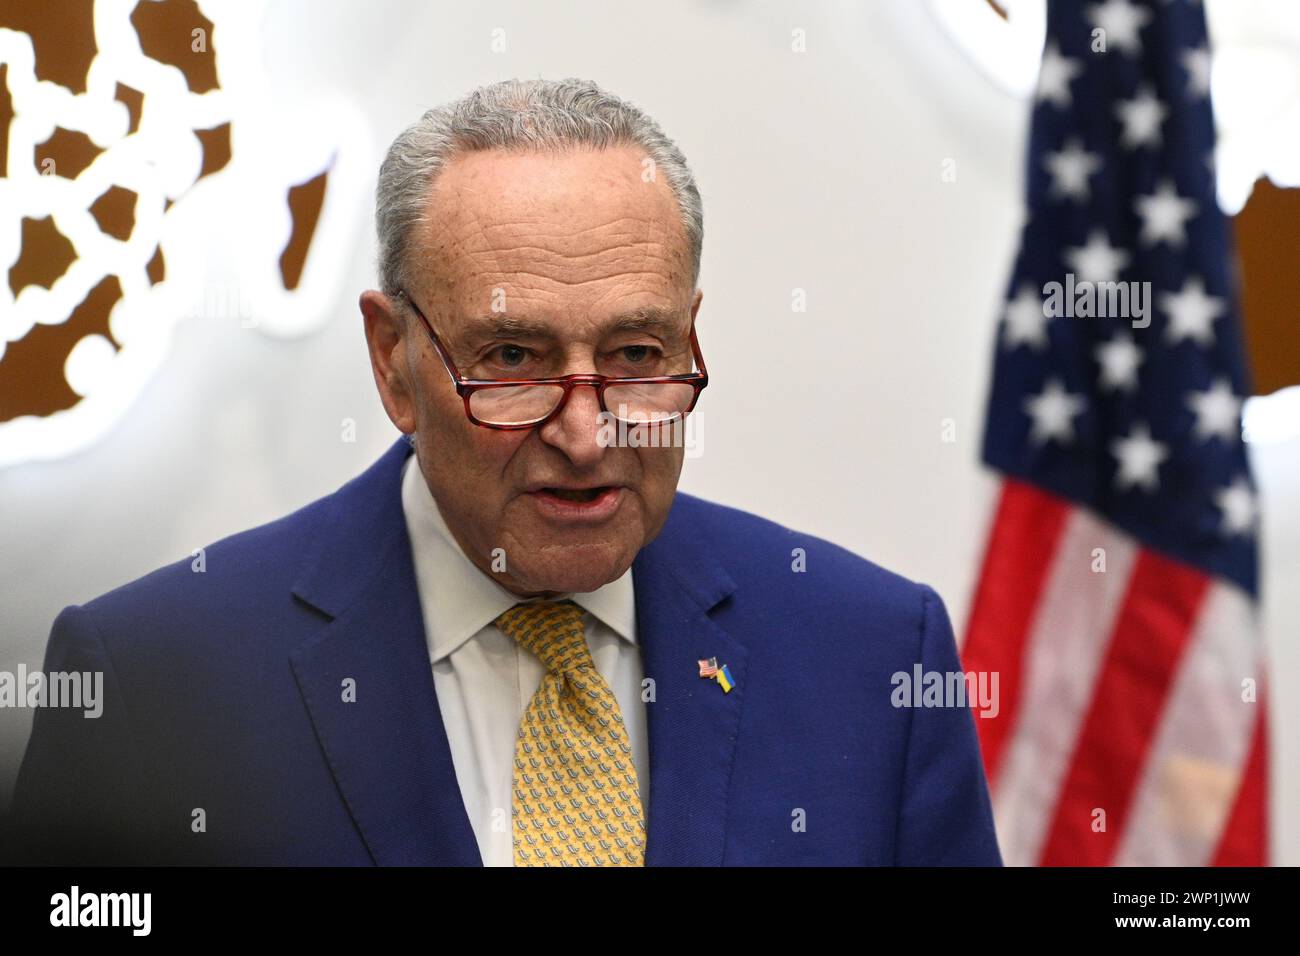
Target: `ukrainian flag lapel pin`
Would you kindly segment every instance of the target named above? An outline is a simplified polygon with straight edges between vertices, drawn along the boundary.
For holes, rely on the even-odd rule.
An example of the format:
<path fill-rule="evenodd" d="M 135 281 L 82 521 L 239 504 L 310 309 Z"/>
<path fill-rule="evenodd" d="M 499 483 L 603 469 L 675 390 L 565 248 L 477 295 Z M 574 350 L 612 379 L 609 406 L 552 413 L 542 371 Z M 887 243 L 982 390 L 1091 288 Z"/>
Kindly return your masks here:
<path fill-rule="evenodd" d="M 726 664 L 719 665 L 715 656 L 710 658 L 698 660 L 700 678 L 711 678 L 716 680 L 726 694 L 735 686 L 734 680 Z"/>
<path fill-rule="evenodd" d="M 715 678 L 725 693 L 729 693 L 731 689 L 735 686 L 734 681 L 727 665 L 723 664 L 719 668 Z"/>

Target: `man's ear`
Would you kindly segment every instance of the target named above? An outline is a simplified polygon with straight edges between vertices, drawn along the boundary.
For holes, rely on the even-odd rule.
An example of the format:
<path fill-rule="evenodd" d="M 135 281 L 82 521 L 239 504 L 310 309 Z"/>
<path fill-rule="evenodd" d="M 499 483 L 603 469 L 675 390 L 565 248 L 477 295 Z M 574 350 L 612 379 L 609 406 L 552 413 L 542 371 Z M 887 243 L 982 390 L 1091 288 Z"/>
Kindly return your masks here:
<path fill-rule="evenodd" d="M 691 307 L 691 317 L 692 323 L 694 322 L 701 303 L 703 294 L 702 289 L 696 288 Z"/>
<path fill-rule="evenodd" d="M 406 353 L 407 324 L 396 300 L 376 290 L 367 290 L 360 295 L 359 305 L 364 321 L 364 327 L 374 378 L 384 407 L 391 421 L 403 434 L 413 434 L 416 429 L 415 398 Z"/>

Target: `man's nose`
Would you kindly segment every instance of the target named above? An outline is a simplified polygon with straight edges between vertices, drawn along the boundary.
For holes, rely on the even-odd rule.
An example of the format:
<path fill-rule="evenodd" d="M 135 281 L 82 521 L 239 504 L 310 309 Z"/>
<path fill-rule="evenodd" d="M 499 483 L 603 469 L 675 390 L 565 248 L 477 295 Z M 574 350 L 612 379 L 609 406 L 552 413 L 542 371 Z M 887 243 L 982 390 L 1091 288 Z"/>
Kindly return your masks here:
<path fill-rule="evenodd" d="M 578 466 L 590 465 L 598 462 L 604 450 L 598 439 L 601 427 L 600 415 L 601 411 L 597 386 L 581 384 L 573 387 L 568 395 L 568 399 L 558 414 L 540 429 L 542 439 L 565 453 Z"/>

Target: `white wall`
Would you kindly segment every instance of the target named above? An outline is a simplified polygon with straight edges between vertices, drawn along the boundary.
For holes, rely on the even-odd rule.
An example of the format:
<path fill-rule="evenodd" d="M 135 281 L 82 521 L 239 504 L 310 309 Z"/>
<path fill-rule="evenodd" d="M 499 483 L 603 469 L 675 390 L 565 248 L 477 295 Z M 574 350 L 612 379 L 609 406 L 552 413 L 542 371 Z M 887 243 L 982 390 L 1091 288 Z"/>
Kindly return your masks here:
<path fill-rule="evenodd" d="M 356 99 L 370 121 L 376 150 L 427 107 L 506 76 L 587 76 L 647 109 L 679 143 L 694 167 L 705 201 L 704 301 L 698 325 L 713 381 L 701 402 L 705 453 L 687 464 L 682 488 L 829 538 L 938 589 L 962 627 L 996 484 L 976 462 L 994 321 L 1017 237 L 1025 110 L 1015 99 L 996 90 L 950 45 L 919 4 L 664 2 L 652 6 L 582 3 L 353 3 L 287 0 L 270 5 L 265 36 L 272 108 L 288 110 L 305 89 Z M 397 437 L 377 401 L 365 354 L 355 296 L 371 284 L 372 239 L 362 232 L 327 327 L 305 339 L 277 341 L 232 322 L 190 319 L 180 326 L 168 364 L 125 420 L 90 450 L 57 462 L 0 470 L 0 669 L 39 665 L 50 623 L 64 605 L 86 600 L 228 533 L 271 519 L 338 487 Z M 1300 595 L 1281 586 L 1300 572 L 1300 442 L 1266 449 L 1257 464 L 1267 507 L 1266 612 L 1274 658 L 1275 828 L 1281 862 L 1300 863 L 1300 820 L 1281 812 L 1300 796 L 1300 754 L 1293 734 L 1300 706 L 1286 696 L 1287 678 L 1300 674 Z M 0 712 L 0 806 L 6 801 L 29 726 L 30 711 Z M 800 371 L 817 371 L 830 384 L 770 383 Z M 790 30 L 807 30 L 808 53 L 790 53 Z M 508 51 L 490 53 L 491 29 L 505 28 Z M 806 289 L 808 312 L 791 313 L 791 290 Z M 358 421 L 356 443 L 339 440 L 344 417 Z M 955 419 L 958 441 L 940 442 L 942 419 Z M 941 162 L 956 159 L 957 182 L 942 182 Z M 356 196 L 361 221 L 369 223 L 369 195 Z"/>

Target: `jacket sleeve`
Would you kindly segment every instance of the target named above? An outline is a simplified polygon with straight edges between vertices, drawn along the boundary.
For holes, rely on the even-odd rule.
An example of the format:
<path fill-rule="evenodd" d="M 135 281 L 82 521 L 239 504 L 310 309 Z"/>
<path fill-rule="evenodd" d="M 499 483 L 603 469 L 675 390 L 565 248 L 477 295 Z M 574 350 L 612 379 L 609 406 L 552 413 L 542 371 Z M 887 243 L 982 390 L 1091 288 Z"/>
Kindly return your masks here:
<path fill-rule="evenodd" d="M 125 865 L 149 858 L 154 818 L 143 805 L 144 793 L 128 715 L 113 666 L 101 636 L 88 610 L 69 606 L 55 620 L 46 651 L 44 674 L 79 672 L 101 682 L 97 716 L 89 716 L 86 708 L 41 706 L 34 710 L 33 728 L 0 839 L 1 862 L 30 865 Z"/>
<path fill-rule="evenodd" d="M 968 706 L 912 707 L 899 816 L 896 866 L 1002 866 L 972 709 Z M 945 676 L 962 671 L 950 622 L 942 600 L 930 587 L 922 585 L 919 660 L 923 674 L 938 673 Z"/>

